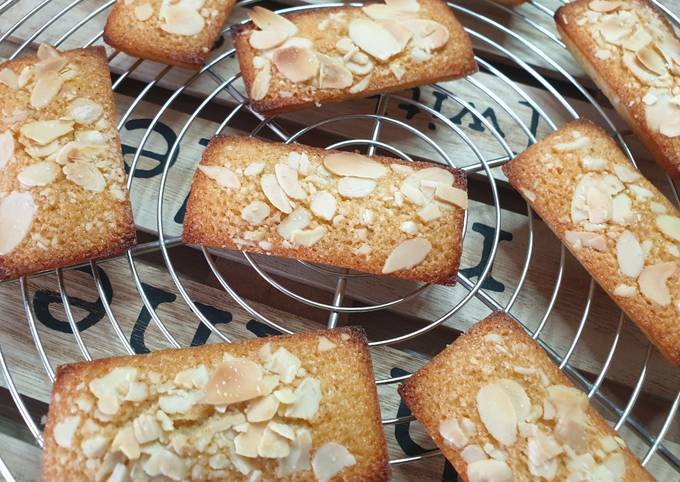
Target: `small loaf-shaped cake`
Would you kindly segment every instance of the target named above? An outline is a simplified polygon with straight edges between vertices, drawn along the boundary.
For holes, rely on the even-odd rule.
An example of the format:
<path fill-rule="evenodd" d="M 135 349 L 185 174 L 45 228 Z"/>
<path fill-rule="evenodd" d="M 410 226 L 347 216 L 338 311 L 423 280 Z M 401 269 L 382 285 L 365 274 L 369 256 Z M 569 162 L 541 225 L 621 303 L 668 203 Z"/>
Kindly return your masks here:
<path fill-rule="evenodd" d="M 252 22 L 234 31 L 234 39 L 242 74 L 252 104 L 260 112 L 271 114 L 358 97 L 362 97 L 465 76 L 476 72 L 477 68 L 469 37 L 446 3 L 441 0 L 388 0 L 386 4 L 368 4 L 363 7 L 346 6 L 313 10 L 281 16 L 258 6 L 253 8 L 250 14 Z"/>
<path fill-rule="evenodd" d="M 386 157 L 369 157 L 350 152 L 326 150 L 307 146 L 267 142 L 251 138 L 217 136 L 207 147 L 194 178 L 184 223 L 183 239 L 187 243 L 276 255 L 413 280 L 454 284 L 461 255 L 464 217 L 467 200 L 466 183 L 462 171 L 422 162 L 410 163 Z"/>
<path fill-rule="evenodd" d="M 153 480 L 194 481 L 349 481 L 387 481 L 388 459 L 367 341 L 361 328 L 343 328 L 332 331 L 325 331 L 176 350 L 166 350 L 145 355 L 112 358 L 61 366 L 57 374 L 44 435 L 43 481 L 50 482 L 90 480 L 104 481 Z"/>
<path fill-rule="evenodd" d="M 680 40 L 662 13 L 647 0 L 610 1 L 606 0 L 576 0 L 559 8 L 555 16 L 558 30 L 570 51 L 653 155 L 657 162 L 675 179 L 680 179 Z"/>
<path fill-rule="evenodd" d="M 103 47 L 72 50 L 61 53 L 44 43 L 39 48 L 36 56 L 28 56 L 0 64 L 0 280 L 83 262 L 93 258 L 117 255 L 135 244 L 135 233 L 116 121 L 115 108 L 106 56 Z"/>
<path fill-rule="evenodd" d="M 199 69 L 206 61 L 210 51 L 220 35 L 221 30 L 236 0 L 121 0 L 116 2 L 107 20 L 103 35 L 104 41 L 112 47 L 137 57 L 195 70 Z"/>
<path fill-rule="evenodd" d="M 654 481 L 609 425 L 589 404 L 586 394 L 577 389 L 521 327 L 505 314 L 498 312 L 481 321 L 439 354 L 398 389 L 402 398 L 465 482 L 595 481 L 618 482 Z"/>
<path fill-rule="evenodd" d="M 680 213 L 660 192 L 633 167 L 614 141 L 600 128 L 588 121 L 574 121 L 532 146 L 502 168 L 511 183 L 584 266 L 592 276 L 670 361 L 680 366 L 680 217 Z"/>

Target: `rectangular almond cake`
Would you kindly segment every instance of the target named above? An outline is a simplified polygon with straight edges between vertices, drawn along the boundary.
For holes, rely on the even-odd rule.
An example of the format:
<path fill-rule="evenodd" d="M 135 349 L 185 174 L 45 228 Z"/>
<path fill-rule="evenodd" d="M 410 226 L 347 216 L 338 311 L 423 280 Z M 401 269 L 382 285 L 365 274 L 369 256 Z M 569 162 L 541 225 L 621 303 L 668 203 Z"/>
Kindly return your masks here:
<path fill-rule="evenodd" d="M 417 419 L 425 428 L 465 482 L 597 481 L 618 482 L 654 481 L 616 433 L 590 405 L 586 394 L 574 387 L 537 343 L 528 336 L 520 326 L 504 313 L 497 312 L 478 323 L 433 359 L 398 389 L 400 394 Z"/>
<path fill-rule="evenodd" d="M 446 3 L 441 0 L 388 0 L 385 4 L 377 3 L 358 7 L 348 6 L 316 9 L 281 16 L 256 5 L 249 13 L 253 21 L 235 30 L 233 35 L 243 77 L 251 102 L 258 111 L 271 114 L 358 97 L 365 97 L 378 93 L 406 89 L 414 86 L 459 78 L 477 71 L 470 39 Z"/>
<path fill-rule="evenodd" d="M 407 279 L 441 283 L 454 283 L 460 259 L 465 210 L 467 203 L 466 183 L 462 171 L 432 163 L 403 161 L 381 156 L 369 157 L 346 151 L 332 151 L 300 145 L 273 143 L 252 138 L 218 136 L 211 141 L 195 174 L 184 223 L 183 239 L 186 243 L 270 254 Z"/>
<path fill-rule="evenodd" d="M 61 53 L 47 45 L 41 45 L 36 56 L 28 56 L 0 64 L 0 280 L 79 263 L 90 259 L 120 254 L 135 243 L 135 233 L 116 121 L 116 114 L 106 56 L 103 47 L 72 50 Z"/>
<path fill-rule="evenodd" d="M 640 328 L 665 356 L 676 365 L 680 365 L 680 221 L 680 213 L 630 162 L 611 137 L 603 130 L 589 121 L 573 121 L 535 144 L 503 167 L 508 179 L 607 293 Z"/>
<path fill-rule="evenodd" d="M 156 480 L 191 481 L 387 481 L 388 459 L 366 336 L 358 327 L 333 330 L 251 340 L 245 342 L 160 351 L 145 355 L 110 358 L 59 367 L 44 435 L 43 478 L 46 482 Z"/>
<path fill-rule="evenodd" d="M 115 48 L 137 57 L 196 70 L 200 69 L 207 59 L 236 0 L 121 0 L 116 2 L 107 20 L 103 36 L 105 42 Z"/>
<path fill-rule="evenodd" d="M 672 26 L 662 13 L 647 0 L 612 1 L 608 0 L 576 0 L 558 9 L 555 16 L 558 30 L 570 51 L 653 155 L 658 163 L 675 179 L 680 179 L 680 41 Z"/>

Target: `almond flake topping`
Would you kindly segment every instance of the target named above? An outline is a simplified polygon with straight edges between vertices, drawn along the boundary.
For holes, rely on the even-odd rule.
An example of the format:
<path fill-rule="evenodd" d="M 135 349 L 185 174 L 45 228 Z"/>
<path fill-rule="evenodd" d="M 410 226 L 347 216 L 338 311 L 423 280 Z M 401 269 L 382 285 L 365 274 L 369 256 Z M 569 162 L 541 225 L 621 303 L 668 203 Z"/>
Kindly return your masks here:
<path fill-rule="evenodd" d="M 335 348 L 336 348 L 337 345 L 331 341 L 331 340 L 324 336 L 320 336 L 319 339 L 318 347 L 318 351 L 321 352 L 329 351 Z"/>
<path fill-rule="evenodd" d="M 81 420 L 79 416 L 70 416 L 65 418 L 56 425 L 53 432 L 55 441 L 60 447 L 71 449 L 73 438 Z"/>
<path fill-rule="evenodd" d="M 275 176 L 271 174 L 266 174 L 262 176 L 260 183 L 262 190 L 267 198 L 271 203 L 275 207 L 280 211 L 287 214 L 292 212 L 292 207 L 287 196 L 279 184 Z"/>
<path fill-rule="evenodd" d="M 676 216 L 668 215 L 663 215 L 657 216 L 656 220 L 656 224 L 659 229 L 667 236 L 672 239 L 676 241 L 680 241 L 680 218 Z"/>
<path fill-rule="evenodd" d="M 646 298 L 662 306 L 668 306 L 671 302 L 671 295 L 667 283 L 668 279 L 676 272 L 677 266 L 675 262 L 663 262 L 645 268 L 641 273 L 638 279 L 640 290 Z"/>
<path fill-rule="evenodd" d="M 462 449 L 468 442 L 468 437 L 463 430 L 456 418 L 449 418 L 439 424 L 439 432 L 447 444 L 449 444 L 458 449 Z"/>
<path fill-rule="evenodd" d="M 312 467 L 314 474 L 319 482 L 328 482 L 345 468 L 356 464 L 356 459 L 344 446 L 334 442 L 329 442 L 320 447 L 314 455 L 312 462 Z"/>
<path fill-rule="evenodd" d="M 103 107 L 96 102 L 88 98 L 80 97 L 71 102 L 67 111 L 69 116 L 77 123 L 85 125 L 94 123 L 99 120 L 103 112 Z"/>
<path fill-rule="evenodd" d="M 244 207 L 241 213 L 241 218 L 251 224 L 255 225 L 259 225 L 270 215 L 271 211 L 270 207 L 265 203 L 261 201 L 256 200 Z"/>
<path fill-rule="evenodd" d="M 149 19 L 153 14 L 153 9 L 150 3 L 145 3 L 135 7 L 134 12 L 135 18 L 140 21 L 145 21 Z"/>
<path fill-rule="evenodd" d="M 394 248 L 386 260 L 382 270 L 382 274 L 388 274 L 403 270 L 410 269 L 422 263 L 432 249 L 431 243 L 426 238 L 414 238 L 402 242 Z"/>
<path fill-rule="evenodd" d="M 311 247 L 319 241 L 326 235 L 327 231 L 325 227 L 321 226 L 317 226 L 316 228 L 309 230 L 294 230 L 291 234 L 290 240 L 294 245 L 306 247 Z"/>
<path fill-rule="evenodd" d="M 200 165 L 197 167 L 201 172 L 214 181 L 220 186 L 227 189 L 238 189 L 241 185 L 237 174 L 229 168 L 222 166 Z"/>
<path fill-rule="evenodd" d="M 509 446 L 515 443 L 517 432 L 517 414 L 512 400 L 503 386 L 498 383 L 491 383 L 482 387 L 478 392 L 476 398 L 478 411 L 481 419 L 490 434 L 497 440 L 504 445 Z"/>
<path fill-rule="evenodd" d="M 0 173 L 7 163 L 14 159 L 15 142 L 12 132 L 8 130 L 0 134 Z"/>
<path fill-rule="evenodd" d="M 303 82 L 308 80 L 315 76 L 319 69 L 319 62 L 316 55 L 311 49 L 295 46 L 284 47 L 274 50 L 273 58 L 273 62 L 281 74 L 292 82 Z"/>
<path fill-rule="evenodd" d="M 644 253 L 641 245 L 635 235 L 631 232 L 626 230 L 618 237 L 616 246 L 617 258 L 620 272 L 624 275 L 635 278 L 641 273 L 644 265 Z"/>
<path fill-rule="evenodd" d="M 268 61 L 267 63 L 263 68 L 258 71 L 251 87 L 250 95 L 251 99 L 256 100 L 260 100 L 264 98 L 267 94 L 269 90 L 271 82 L 271 65 Z"/>
<path fill-rule="evenodd" d="M 291 240 L 294 232 L 304 230 L 311 222 L 311 217 L 308 211 L 303 208 L 298 208 L 287 216 L 277 227 L 277 233 L 283 238 L 289 241 Z"/>
<path fill-rule="evenodd" d="M 346 177 L 338 180 L 338 193 L 342 196 L 348 198 L 362 198 L 367 196 L 376 188 L 376 182 L 371 179 L 366 179 L 351 177 Z"/>
<path fill-rule="evenodd" d="M 284 31 L 278 30 L 255 30 L 250 33 L 249 42 L 252 47 L 258 50 L 268 50 L 280 45 L 288 38 L 288 34 Z"/>
<path fill-rule="evenodd" d="M 387 61 L 391 57 L 397 54 L 403 49 L 398 41 L 385 27 L 374 21 L 365 19 L 355 19 L 349 25 L 349 37 L 355 44 L 365 52 L 383 62 Z"/>
<path fill-rule="evenodd" d="M 445 26 L 438 22 L 427 19 L 412 19 L 404 23 L 404 26 L 412 32 L 413 36 L 412 44 L 416 47 L 424 50 L 427 52 L 441 48 L 448 42 L 449 36 L 449 31 Z"/>
<path fill-rule="evenodd" d="M 347 69 L 341 61 L 332 57 L 323 54 L 315 53 L 319 62 L 319 88 L 330 88 L 343 89 L 351 86 L 353 81 L 353 76 L 351 71 Z"/>
<path fill-rule="evenodd" d="M 623 4 L 623 2 L 615 0 L 592 0 L 588 5 L 591 10 L 602 13 L 608 13 L 619 9 Z"/>
<path fill-rule="evenodd" d="M 592 248 L 598 251 L 607 251 L 607 243 L 606 239 L 603 235 L 596 233 L 580 231 L 567 231 L 565 234 L 565 240 L 575 249 L 579 249 L 583 247 Z"/>
<path fill-rule="evenodd" d="M 299 31 L 296 25 L 284 17 L 264 8 L 259 6 L 254 6 L 248 13 L 254 24 L 262 30 L 266 30 L 279 31 L 284 33 L 289 37 L 294 35 Z"/>
<path fill-rule="evenodd" d="M 307 194 L 303 189 L 298 179 L 298 171 L 285 164 L 279 163 L 275 165 L 275 172 L 278 183 L 286 194 L 291 198 L 299 200 L 303 200 L 307 198 Z"/>
<path fill-rule="evenodd" d="M 217 368 L 205 387 L 205 395 L 200 402 L 213 405 L 227 405 L 249 400 L 262 395 L 263 391 L 262 385 L 263 373 L 260 365 L 246 358 L 241 357 L 222 362 Z"/>
<path fill-rule="evenodd" d="M 16 176 L 22 185 L 31 187 L 34 186 L 44 186 L 53 182 L 60 170 L 59 166 L 55 163 L 51 161 L 45 161 L 33 164 L 26 167 Z"/>
<path fill-rule="evenodd" d="M 361 178 L 374 179 L 384 177 L 388 172 L 387 167 L 380 163 L 362 155 L 350 152 L 338 152 L 327 155 L 324 159 L 323 163 L 326 169 L 339 176 L 348 176 Z"/>
<path fill-rule="evenodd" d="M 18 77 L 16 73 L 12 70 L 8 68 L 0 69 L 0 83 L 5 85 L 11 89 L 16 89 L 19 87 L 18 82 Z"/>
<path fill-rule="evenodd" d="M 68 180 L 89 191 L 96 192 L 102 192 L 106 185 L 106 180 L 99 170 L 93 165 L 89 163 L 80 161 L 67 163 L 62 169 L 64 174 Z"/>
<path fill-rule="evenodd" d="M 505 461 L 487 459 L 485 460 L 478 460 L 467 465 L 467 477 L 470 482 L 511 482 L 515 481 L 512 471 Z"/>
<path fill-rule="evenodd" d="M 196 35 L 202 31 L 205 25 L 205 20 L 196 9 L 189 5 L 190 2 L 180 2 L 174 5 L 169 5 L 161 11 L 161 17 L 163 21 L 160 26 L 161 29 L 169 33 L 182 36 L 191 36 Z"/>
<path fill-rule="evenodd" d="M 312 196 L 310 204 L 310 209 L 314 215 L 327 221 L 332 220 L 335 215 L 337 208 L 337 201 L 331 193 L 327 191 L 318 191 Z"/>
<path fill-rule="evenodd" d="M 19 246 L 29 232 L 32 226 L 36 210 L 36 207 L 32 195 L 27 192 L 13 192 L 0 200 L 0 257 L 10 253 Z"/>
<path fill-rule="evenodd" d="M 69 133 L 73 130 L 73 121 L 57 120 L 47 120 L 45 121 L 37 121 L 24 124 L 20 129 L 20 134 L 40 145 L 44 145 L 48 144 L 62 136 Z"/>
<path fill-rule="evenodd" d="M 463 209 L 468 209 L 468 199 L 467 192 L 462 189 L 444 184 L 438 184 L 435 190 L 435 198 L 444 202 L 458 206 Z"/>
<path fill-rule="evenodd" d="M 41 109 L 45 107 L 59 94 L 64 82 L 63 78 L 56 72 L 45 72 L 37 78 L 32 91 L 30 101 L 31 106 L 36 109 Z"/>

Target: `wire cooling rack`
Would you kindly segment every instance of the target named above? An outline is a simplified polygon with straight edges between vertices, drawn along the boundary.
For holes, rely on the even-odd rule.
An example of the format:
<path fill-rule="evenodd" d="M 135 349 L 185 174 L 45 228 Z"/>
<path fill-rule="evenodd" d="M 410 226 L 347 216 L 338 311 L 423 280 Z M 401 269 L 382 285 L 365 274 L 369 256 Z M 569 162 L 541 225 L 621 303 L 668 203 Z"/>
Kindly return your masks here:
<path fill-rule="evenodd" d="M 417 139 L 433 160 L 456 166 L 447 151 L 430 137 L 408 123 L 385 114 L 392 103 L 412 106 L 432 117 L 432 121 L 462 143 L 475 161 L 462 167 L 469 174 L 480 174 L 493 205 L 494 234 L 490 253 L 476 282 L 459 272 L 457 281 L 465 290 L 442 315 L 412 332 L 369 342 L 375 347 L 407 341 L 434 329 L 453 316 L 474 298 L 492 310 L 510 311 L 518 300 L 533 261 L 534 229 L 531 210 L 527 207 L 528 237 L 519 275 L 508 300 L 501 303 L 481 288 L 496 258 L 502 219 L 501 202 L 492 169 L 508 161 L 515 154 L 504 138 L 480 111 L 450 88 L 439 85 L 430 86 L 433 92 L 468 111 L 504 154 L 493 158 L 486 158 L 468 130 L 419 100 L 396 94 L 380 95 L 373 112 L 332 116 L 294 131 L 284 128 L 278 118 L 266 118 L 248 108 L 237 74 L 224 78 L 215 68 L 222 63 L 235 63 L 234 49 L 228 49 L 213 57 L 207 65 L 173 90 L 162 104 L 139 140 L 126 139 L 125 130 L 121 134 L 124 142 L 134 142 L 135 150 L 129 165 L 128 187 L 134 195 L 136 170 L 155 126 L 162 122 L 172 123 L 178 134 L 168 153 L 168 160 L 177 154 L 189 129 L 218 96 L 227 94 L 233 106 L 227 110 L 214 134 L 227 129 L 238 116 L 249 115 L 257 121 L 250 135 L 266 134 L 288 144 L 304 136 L 348 122 L 369 124 L 365 137 L 339 141 L 326 147 L 364 149 L 369 155 L 379 150 L 404 159 L 412 159 L 402 150 L 380 139 L 386 127 Z M 587 378 L 570 365 L 570 360 L 579 343 L 590 314 L 595 284 L 591 279 L 576 330 L 565 354 L 560 354 L 540 338 L 558 299 L 565 267 L 565 250 L 562 246 L 548 305 L 532 334 L 571 378 L 615 420 L 614 428 L 618 430 L 625 426 L 635 432 L 646 448 L 641 461 L 645 466 L 656 453 L 680 475 L 680 460 L 664 444 L 664 437 L 672 424 L 680 401 L 680 392 L 674 397 L 659 428 L 654 432 L 630 415 L 637 403 L 646 378 L 652 347 L 648 345 L 635 385 L 624 403 L 616 402 L 601 391 L 619 344 L 624 318 L 621 314 L 599 374 L 593 379 Z M 578 118 L 577 112 L 551 81 L 517 54 L 517 48 L 504 47 L 489 32 L 501 35 L 557 73 L 561 80 L 596 108 L 600 122 L 609 128 L 633 163 L 634 159 L 620 132 L 593 95 L 534 40 L 527 39 L 506 25 L 462 4 L 448 3 L 461 21 L 484 25 L 483 29 L 466 28 L 475 44 L 500 57 L 549 94 L 556 105 L 570 117 Z M 143 287 L 137 264 L 139 255 L 158 250 L 178 293 L 198 319 L 223 341 L 230 342 L 228 330 L 217 328 L 203 312 L 191 295 L 171 253 L 171 248 L 181 244 L 179 237 L 168 234 L 167 199 L 177 164 L 165 162 L 156 198 L 156 240 L 144 243 L 128 251 L 126 255 L 131 275 L 130 281 L 161 334 L 172 347 L 181 346 L 168 324 L 155 309 Z M 11 48 L 10 58 L 18 57 L 40 42 L 43 34 L 56 25 L 66 23 L 71 26 L 52 44 L 61 47 L 78 32 L 107 15 L 114 1 L 102 2 L 77 16 L 78 6 L 89 0 L 73 0 L 16 44 L 16 33 L 50 8 L 54 0 L 9 0 L 0 5 L 0 47 Z M 260 258 L 243 253 L 244 261 L 273 288 L 296 302 L 328 312 L 328 328 L 336 326 L 339 316 L 388 309 L 416 298 L 429 287 L 421 284 L 408 293 L 380 303 L 363 306 L 349 306 L 343 303 L 348 283 L 364 275 L 300 262 L 307 269 L 334 278 L 335 288 L 332 303 L 319 302 L 277 280 L 260 262 Z M 533 29 L 550 48 L 565 48 L 556 34 L 526 11 L 552 17 L 553 10 L 537 0 L 530 1 L 520 9 L 511 9 L 484 0 L 477 3 L 486 11 L 493 9 L 526 28 Z M 292 333 L 285 321 L 272 319 L 239 295 L 239 283 L 229 282 L 215 260 L 220 253 L 200 248 L 208 267 L 224 291 L 253 318 L 283 333 Z M 526 91 L 484 54 L 478 53 L 476 59 L 482 71 L 493 76 L 529 105 L 552 130 L 557 128 L 556 123 Z M 41 429 L 30 413 L 13 378 L 13 370 L 0 345 L 0 366 L 5 384 L 23 420 L 39 446 L 44 445 Z M 54 367 L 40 337 L 26 277 L 18 282 L 28 327 L 47 378 L 53 383 L 55 376 Z M 462 81 L 495 104 L 532 143 L 536 141 L 530 127 L 495 91 L 474 75 Z M 134 354 L 133 348 L 109 302 L 97 266 L 107 260 L 89 262 L 97 293 L 120 345 L 127 353 Z M 193 86 L 208 79 L 213 87 L 181 123 L 169 119 L 169 114 Z M 168 66 L 161 69 L 151 81 L 147 82 L 121 116 L 118 126 L 119 131 L 174 69 Z M 56 270 L 56 278 L 66 318 L 83 359 L 90 360 L 92 356 L 77 326 L 61 270 Z M 142 68 L 143 60 L 137 60 L 114 79 L 113 90 L 117 91 Z M 440 454 L 436 449 L 418 455 L 392 458 L 391 465 L 408 464 Z M 297 5 L 279 10 L 283 14 L 307 9 L 332 7 L 339 4 Z M 385 426 L 409 423 L 411 415 L 382 419 Z M 393 385 L 409 376 L 405 375 L 376 379 L 377 385 Z M 11 25 L 3 24 L 11 9 L 23 9 L 18 21 Z M 679 17 L 663 4 L 655 2 L 676 26 L 680 26 Z M 0 472 L 8 480 L 16 480 L 3 460 L 0 448 Z M 98 30 L 83 46 L 102 44 L 102 32 Z M 17 287 L 13 283 L 0 285 L 0 293 Z M 676 203 L 680 204 L 676 187 L 669 179 Z M 111 63 L 121 54 L 114 51 L 108 58 Z M 255 2 L 247 0 L 236 4 L 242 7 Z"/>

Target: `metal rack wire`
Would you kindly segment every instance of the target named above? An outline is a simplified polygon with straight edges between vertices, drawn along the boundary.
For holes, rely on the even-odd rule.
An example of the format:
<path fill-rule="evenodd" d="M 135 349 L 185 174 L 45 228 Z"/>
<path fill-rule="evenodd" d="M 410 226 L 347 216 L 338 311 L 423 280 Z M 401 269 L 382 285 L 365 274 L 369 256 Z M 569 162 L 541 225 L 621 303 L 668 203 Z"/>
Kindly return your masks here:
<path fill-rule="evenodd" d="M 214 88 L 177 128 L 179 132 L 166 157 L 170 160 L 177 153 L 191 125 L 219 95 L 228 94 L 233 105 L 214 133 L 219 133 L 230 126 L 237 116 L 246 114 L 258 120 L 251 136 L 266 132 L 284 142 L 292 143 L 318 129 L 348 122 L 366 121 L 371 127 L 366 138 L 345 140 L 326 146 L 362 148 L 371 156 L 378 148 L 400 158 L 412 160 L 407 153 L 379 139 L 385 127 L 401 130 L 419 141 L 435 160 L 454 166 L 454 162 L 443 148 L 428 136 L 409 124 L 386 114 L 388 107 L 396 102 L 413 106 L 431 117 L 436 124 L 461 142 L 476 161 L 463 167 L 468 174 L 476 173 L 483 176 L 494 208 L 494 234 L 491 252 L 476 282 L 462 274 L 458 274 L 458 284 L 467 290 L 463 296 L 452 301 L 449 310 L 415 331 L 369 342 L 375 347 L 407 341 L 436 328 L 457 313 L 473 298 L 492 309 L 511 312 L 527 279 L 534 251 L 534 230 L 531 210 L 527 207 L 528 233 L 526 250 L 518 278 L 508 301 L 501 303 L 481 288 L 491 269 L 497 253 L 502 220 L 501 203 L 492 170 L 513 157 L 513 151 L 504 138 L 479 110 L 450 89 L 439 85 L 432 86 L 433 90 L 467 111 L 482 125 L 503 154 L 488 160 L 466 130 L 436 110 L 418 101 L 395 94 L 380 95 L 373 112 L 331 117 L 289 133 L 276 118 L 266 118 L 249 108 L 239 87 L 239 76 L 222 77 L 214 68 L 222 62 L 235 62 L 234 49 L 229 49 L 217 55 L 204 67 L 172 92 L 160 107 L 139 141 L 129 166 L 128 188 L 133 191 L 136 170 L 155 126 L 164 120 L 179 100 L 196 82 L 211 79 Z M 659 430 L 654 434 L 631 416 L 645 381 L 652 348 L 649 344 L 639 371 L 638 379 L 626 403 L 620 406 L 600 391 L 618 347 L 624 320 L 621 314 L 601 370 L 594 381 L 590 381 L 571 366 L 570 361 L 589 319 L 595 284 L 591 279 L 576 331 L 563 356 L 540 338 L 552 314 L 562 286 L 565 264 L 565 250 L 562 246 L 549 302 L 537 327 L 532 333 L 565 372 L 614 417 L 617 431 L 625 425 L 638 434 L 648 448 L 641 462 L 645 464 L 657 453 L 680 474 L 680 460 L 663 445 L 664 436 L 673 422 L 680 400 L 680 391 L 675 397 Z M 175 265 L 170 249 L 181 244 L 178 238 L 167 233 L 167 212 L 168 186 L 173 182 L 171 172 L 178 166 L 166 161 L 162 172 L 156 203 L 156 240 L 136 247 L 126 253 L 132 282 L 152 321 L 170 346 L 181 346 L 168 325 L 154 308 L 144 289 L 137 265 L 139 255 L 152 251 L 160 251 L 165 267 L 182 299 L 199 320 L 224 342 L 232 341 L 226 332 L 213 324 L 197 305 Z M 331 304 L 309 298 L 280 282 L 253 256 L 243 253 L 244 261 L 274 289 L 301 304 L 328 311 L 328 328 L 336 327 L 340 313 L 349 315 L 387 309 L 415 298 L 428 289 L 428 285 L 418 286 L 408 293 L 380 303 L 363 306 L 348 306 L 343 303 L 348 283 L 364 275 L 301 263 L 306 269 L 319 271 L 334 279 L 335 289 Z M 457 3 L 448 3 L 463 23 L 472 20 L 513 40 L 548 65 L 595 107 L 602 123 L 609 127 L 632 162 L 632 154 L 614 123 L 590 92 L 537 45 L 494 19 Z M 41 35 L 57 22 L 69 20 L 73 25 L 53 43 L 57 48 L 83 27 L 107 14 L 115 0 L 107 1 L 80 18 L 73 18 L 73 9 L 89 0 L 73 0 L 68 5 L 21 41 L 9 58 L 16 58 L 41 39 Z M 505 58 L 543 88 L 568 116 L 578 118 L 577 112 L 551 82 L 517 54 L 482 32 L 466 28 L 475 42 Z M 201 247 L 201 252 L 213 276 L 228 295 L 253 318 L 283 333 L 292 333 L 284 322 L 273 320 L 240 296 L 237 283 L 229 282 L 214 258 L 221 254 Z M 522 9 L 512 9 L 484 0 L 483 4 L 533 28 L 549 43 L 564 47 L 555 33 L 524 13 L 527 8 L 552 16 L 552 10 L 537 0 L 532 0 Z M 56 378 L 54 368 L 41 340 L 30 298 L 28 279 L 18 281 L 27 323 L 38 356 L 50 383 Z M 23 400 L 7 360 L 0 345 L 0 367 L 5 383 L 23 420 L 39 446 L 43 445 L 42 433 Z M 527 102 L 550 128 L 557 129 L 556 123 L 529 94 L 482 54 L 475 57 L 482 70 L 493 76 Z M 97 293 L 121 348 L 130 355 L 135 352 L 108 300 L 97 266 L 107 260 L 89 262 Z M 510 106 L 482 80 L 473 75 L 463 81 L 494 103 L 532 143 L 536 141 L 531 130 Z M 92 356 L 78 329 L 70 303 L 63 270 L 56 270 L 57 283 L 66 318 L 83 359 L 90 360 Z M 173 68 L 165 67 L 143 87 L 122 115 L 117 128 L 121 129 L 152 90 L 164 81 Z M 0 36 L 0 47 L 13 41 L 13 34 L 32 18 L 51 5 L 54 0 L 43 0 L 32 7 Z M 138 60 L 118 74 L 113 86 L 115 92 L 138 71 L 144 61 Z M 439 454 L 436 449 L 420 455 L 395 458 L 389 462 L 394 465 L 410 463 Z M 25 5 L 30 0 L 8 0 L 0 5 L 0 17 L 11 9 Z M 279 10 L 283 14 L 302 10 L 337 6 L 331 3 L 297 6 Z M 393 385 L 409 376 L 405 375 L 376 379 L 377 385 Z M 410 422 L 411 416 L 383 419 L 384 426 Z M 0 473 L 8 480 L 15 480 L 2 458 L 0 450 Z M 678 27 L 680 20 L 671 10 L 655 2 Z M 83 45 L 101 44 L 101 30 Z M 676 186 L 669 180 L 676 202 L 680 205 Z M 120 53 L 113 51 L 108 60 L 113 61 Z M 13 289 L 13 285 L 2 285 L 0 290 Z M 255 1 L 247 0 L 237 4 L 243 6 Z"/>

